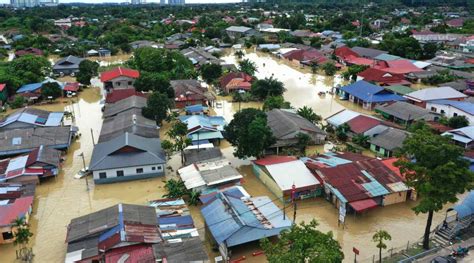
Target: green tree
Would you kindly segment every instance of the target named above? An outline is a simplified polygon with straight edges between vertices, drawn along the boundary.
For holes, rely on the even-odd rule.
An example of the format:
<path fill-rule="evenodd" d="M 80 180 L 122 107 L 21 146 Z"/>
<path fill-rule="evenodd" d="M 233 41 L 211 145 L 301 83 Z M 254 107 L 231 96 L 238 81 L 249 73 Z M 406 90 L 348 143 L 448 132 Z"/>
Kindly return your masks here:
<path fill-rule="evenodd" d="M 8 73 L 14 75 L 24 83 L 35 83 L 43 81 L 46 76 L 50 75 L 51 71 L 51 63 L 44 57 L 40 56 L 26 55 L 14 60 L 8 64 Z"/>
<path fill-rule="evenodd" d="M 339 140 L 344 141 L 346 141 L 348 137 L 347 132 L 351 131 L 350 130 L 349 124 L 345 123 L 336 128 L 336 136 Z"/>
<path fill-rule="evenodd" d="M 203 78 L 207 83 L 211 83 L 221 77 L 223 72 L 222 70 L 222 66 L 218 64 L 210 63 L 211 64 L 206 64 L 201 67 L 201 74 Z"/>
<path fill-rule="evenodd" d="M 287 101 L 284 100 L 283 96 L 272 96 L 266 98 L 263 105 L 263 110 L 265 111 L 269 111 L 273 109 L 289 109 L 291 108 L 291 104 Z"/>
<path fill-rule="evenodd" d="M 245 55 L 243 51 L 242 50 L 238 50 L 234 53 L 234 57 L 235 55 L 238 59 L 242 59 L 244 56 Z"/>
<path fill-rule="evenodd" d="M 357 134 L 352 138 L 352 142 L 356 144 L 365 148 L 367 148 L 371 145 L 369 143 L 370 137 L 362 134 Z"/>
<path fill-rule="evenodd" d="M 162 140 L 161 144 L 161 148 L 165 151 L 167 157 L 169 160 L 171 156 L 174 152 L 174 145 L 171 141 L 167 140 Z"/>
<path fill-rule="evenodd" d="M 384 241 L 389 240 L 391 240 L 391 236 L 387 231 L 383 230 L 379 230 L 373 235 L 372 239 L 376 244 L 376 246 L 379 250 L 379 263 L 383 262 L 382 261 L 382 249 L 386 249 L 387 247 L 387 246 L 384 242 Z"/>
<path fill-rule="evenodd" d="M 290 262 L 342 262 L 344 255 L 339 244 L 333 237 L 332 232 L 324 233 L 318 230 L 317 229 L 318 223 L 313 219 L 309 224 L 301 223 L 300 225 L 294 224 L 290 230 L 285 230 L 280 233 L 280 239 L 275 243 L 270 242 L 266 237 L 260 241 L 261 246 L 269 262 L 279 263 Z"/>
<path fill-rule="evenodd" d="M 142 109 L 142 113 L 144 117 L 155 120 L 158 125 L 161 125 L 162 121 L 166 119 L 168 112 L 174 103 L 170 100 L 166 94 L 158 92 L 154 92 L 147 98 L 147 106 Z"/>
<path fill-rule="evenodd" d="M 284 85 L 282 82 L 272 77 L 268 78 L 262 79 L 260 79 L 252 83 L 251 89 L 250 91 L 253 96 L 260 100 L 265 100 L 267 97 L 282 96 L 285 90 Z"/>
<path fill-rule="evenodd" d="M 343 78 L 347 80 L 351 79 L 351 80 L 355 81 L 357 78 L 357 74 L 365 70 L 369 66 L 363 65 L 352 65 L 348 67 L 346 71 L 342 73 Z"/>
<path fill-rule="evenodd" d="M 170 179 L 166 181 L 165 186 L 164 186 L 167 191 L 167 194 L 163 195 L 163 197 L 170 198 L 181 198 L 187 194 L 188 192 L 184 183 L 182 180 L 180 180 Z"/>
<path fill-rule="evenodd" d="M 175 96 L 174 90 L 171 86 L 170 81 L 167 75 L 163 73 L 153 72 L 143 72 L 134 82 L 134 86 L 136 90 L 141 91 L 152 91 L 161 93 L 165 94 L 170 98 L 174 98 Z"/>
<path fill-rule="evenodd" d="M 313 109 L 307 106 L 302 106 L 304 107 L 300 108 L 297 110 L 297 114 L 306 119 L 314 124 L 317 124 L 321 122 L 322 121 L 322 117 L 314 112 Z"/>
<path fill-rule="evenodd" d="M 323 70 L 327 76 L 334 76 L 337 71 L 337 69 L 334 63 L 332 62 L 327 62 L 323 64 L 322 67 Z"/>
<path fill-rule="evenodd" d="M 44 99 L 48 99 L 50 98 L 55 99 L 62 96 L 62 90 L 57 82 L 48 82 L 44 84 L 43 84 L 41 88 L 41 94 L 43 98 Z"/>
<path fill-rule="evenodd" d="M 191 139 L 187 137 L 188 133 L 188 129 L 187 124 L 179 121 L 174 123 L 170 130 L 166 133 L 169 138 L 173 140 L 171 143 L 173 151 L 178 152 L 180 152 L 181 158 L 181 162 L 184 163 L 184 149 L 192 143 Z"/>
<path fill-rule="evenodd" d="M 305 154 L 306 147 L 310 145 L 311 143 L 311 138 L 308 134 L 299 132 L 296 137 L 297 139 L 296 147 L 300 150 L 301 154 Z"/>
<path fill-rule="evenodd" d="M 226 139 L 236 148 L 234 155 L 239 158 L 256 157 L 261 157 L 265 149 L 274 144 L 275 140 L 271 131 L 266 122 L 266 115 L 263 111 L 256 109 L 250 108 L 248 109 L 244 109 L 234 114 L 233 120 L 225 128 Z"/>
<path fill-rule="evenodd" d="M 31 237 L 34 235 L 30 232 L 29 226 L 25 219 L 25 217 L 18 217 L 12 221 L 13 232 L 14 242 L 13 244 L 20 247 L 19 252 L 18 250 L 21 259 L 25 262 L 31 262 L 31 258 L 33 257 L 32 252 L 27 249 L 27 247 Z"/>
<path fill-rule="evenodd" d="M 394 164 L 400 168 L 400 172 L 406 177 L 408 186 L 412 187 L 415 189 L 421 200 L 413 209 L 416 214 L 423 213 L 428 213 L 428 217 L 424 234 L 423 247 L 429 250 L 429 236 L 434 212 L 441 210 L 446 203 L 453 203 L 457 201 L 457 195 L 471 189 L 474 179 L 474 175 L 469 169 L 469 161 L 463 158 L 463 149 L 453 144 L 449 137 L 437 135 L 432 133 L 426 129 L 419 129 L 405 140 L 402 148 L 398 154 L 400 159 Z"/>
<path fill-rule="evenodd" d="M 240 61 L 239 62 L 239 70 L 251 76 L 254 76 L 257 71 L 257 67 L 255 63 L 252 61 L 248 59 L 244 59 Z"/>
<path fill-rule="evenodd" d="M 194 206 L 198 205 L 198 204 L 200 200 L 199 198 L 201 194 L 201 192 L 193 189 L 194 190 L 192 190 L 188 192 L 189 200 L 189 204 Z"/>
<path fill-rule="evenodd" d="M 11 108 L 13 108 L 14 109 L 23 107 L 26 103 L 26 99 L 23 96 L 17 95 L 13 98 L 15 99 L 10 103 Z"/>
<path fill-rule="evenodd" d="M 88 60 L 83 60 L 79 65 L 79 71 L 76 76 L 77 81 L 84 85 L 89 85 L 91 84 L 91 80 L 95 75 L 96 77 L 98 73 L 99 63 Z"/>
<path fill-rule="evenodd" d="M 449 118 L 448 122 L 448 126 L 454 129 L 462 128 L 467 126 L 469 125 L 469 121 L 465 116 L 459 115 L 458 116 L 454 116 L 450 118 Z"/>

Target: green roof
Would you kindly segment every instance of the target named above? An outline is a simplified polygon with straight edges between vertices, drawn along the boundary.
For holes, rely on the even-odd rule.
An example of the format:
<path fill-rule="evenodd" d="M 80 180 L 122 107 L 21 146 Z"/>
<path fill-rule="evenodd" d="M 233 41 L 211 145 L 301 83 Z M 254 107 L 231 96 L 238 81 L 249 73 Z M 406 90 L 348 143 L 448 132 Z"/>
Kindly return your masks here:
<path fill-rule="evenodd" d="M 389 61 L 397 60 L 402 59 L 401 57 L 393 55 L 387 54 L 381 54 L 375 57 L 376 60 Z"/>
<path fill-rule="evenodd" d="M 405 95 L 414 91 L 416 91 L 415 90 L 409 87 L 401 85 L 395 85 L 393 86 L 388 86 L 384 87 L 384 88 L 400 95 Z"/>

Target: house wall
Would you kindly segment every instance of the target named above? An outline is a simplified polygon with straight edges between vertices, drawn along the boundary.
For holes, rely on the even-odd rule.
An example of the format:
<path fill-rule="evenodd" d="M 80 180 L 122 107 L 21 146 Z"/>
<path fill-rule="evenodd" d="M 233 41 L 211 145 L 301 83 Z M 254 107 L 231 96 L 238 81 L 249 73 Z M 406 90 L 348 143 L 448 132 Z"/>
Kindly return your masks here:
<path fill-rule="evenodd" d="M 94 182 L 98 184 L 105 183 L 110 183 L 124 181 L 140 179 L 155 177 L 161 176 L 165 174 L 165 164 L 160 164 L 151 165 L 143 166 L 137 166 L 114 169 L 102 170 L 97 170 L 93 171 L 93 176 Z M 124 171 L 124 176 L 117 177 L 117 171 Z M 107 173 L 106 174 L 107 178 L 103 178 L 101 179 L 99 174 L 103 172 Z M 136 169 L 141 168 L 143 169 L 143 173 L 137 173 Z M 152 167 L 156 167 L 156 169 L 152 171 Z"/>
<path fill-rule="evenodd" d="M 110 86 L 114 89 L 125 89 L 134 88 L 133 84 L 135 80 L 135 79 L 127 77 L 122 76 L 113 79 L 108 82 L 113 84 Z"/>
<path fill-rule="evenodd" d="M 15 239 L 14 238 L 6 240 L 3 237 L 3 233 L 11 232 L 15 230 L 15 228 L 11 226 L 2 226 L 4 227 L 0 227 L 0 244 L 4 244 L 13 243 Z M 29 210 L 29 211 L 25 216 L 25 222 L 28 223 L 29 221 L 30 214 L 32 210 L 31 206 Z"/>
<path fill-rule="evenodd" d="M 407 191 L 403 191 L 405 192 L 399 192 L 386 195 L 383 198 L 383 204 L 381 205 L 385 206 L 398 203 L 405 202 L 407 199 Z"/>
<path fill-rule="evenodd" d="M 442 114 L 447 117 L 450 118 L 454 116 L 465 116 L 469 121 L 470 125 L 474 125 L 474 115 L 469 114 L 454 107 L 447 105 L 445 105 L 433 103 L 428 102 L 427 104 L 426 102 L 426 109 L 427 109 L 433 112 Z"/>
<path fill-rule="evenodd" d="M 252 165 L 254 173 L 267 188 L 277 197 L 281 200 L 283 200 L 283 192 L 279 187 L 275 181 L 262 169 L 257 165 L 254 164 Z"/>
<path fill-rule="evenodd" d="M 380 146 L 378 150 L 377 147 L 377 146 L 373 144 L 370 145 L 370 150 L 375 153 L 378 155 L 376 156 L 390 157 L 392 153 L 390 152 L 392 151 L 389 151 L 381 147 Z"/>

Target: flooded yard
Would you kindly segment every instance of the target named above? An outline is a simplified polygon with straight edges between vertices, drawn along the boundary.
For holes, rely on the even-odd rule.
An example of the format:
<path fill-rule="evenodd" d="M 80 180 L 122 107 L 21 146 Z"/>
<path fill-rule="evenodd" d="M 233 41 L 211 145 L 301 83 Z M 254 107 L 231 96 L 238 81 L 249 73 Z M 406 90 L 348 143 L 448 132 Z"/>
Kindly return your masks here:
<path fill-rule="evenodd" d="M 173 171 L 167 170 L 167 177 L 96 186 L 89 177 L 89 192 L 86 187 L 86 181 L 74 179 L 74 174 L 83 167 L 82 160 L 78 155 L 84 153 L 87 165 L 91 157 L 93 146 L 91 130 L 96 141 L 99 135 L 102 123 L 101 100 L 102 96 L 99 88 L 90 88 L 83 91 L 78 98 L 67 99 L 61 103 L 38 106 L 43 109 L 52 110 L 73 110 L 76 117 L 75 123 L 79 128 L 82 135 L 71 147 L 68 152 L 60 174 L 57 178 L 42 182 L 37 188 L 33 214 L 31 221 L 31 229 L 34 234 L 31 244 L 35 257 L 35 262 L 63 262 L 66 251 L 66 228 L 71 219 L 120 203 L 143 204 L 150 200 L 161 198 L 165 192 L 163 179 L 175 177 L 175 171 L 181 165 L 178 156 L 174 156 L 167 165 L 172 167 Z M 410 209 L 417 203 L 411 202 L 377 208 L 359 216 L 347 216 L 345 228 L 337 224 L 338 210 L 328 202 L 321 198 L 298 202 L 296 222 L 315 220 L 319 222 L 321 231 L 331 231 L 343 248 L 347 263 L 353 260 L 352 247 L 357 247 L 362 255 L 358 258 L 370 260 L 377 250 L 371 238 L 375 230 L 384 229 L 392 235 L 392 241 L 388 242 L 389 247 L 405 247 L 408 241 L 413 242 L 419 240 L 422 235 L 426 219 L 425 215 L 417 215 Z M 328 91 L 335 85 L 342 83 L 340 77 L 328 77 L 301 72 L 265 54 L 250 53 L 245 56 L 257 64 L 259 71 L 256 76 L 260 78 L 273 76 L 283 82 L 287 90 L 283 96 L 295 107 L 310 106 L 319 114 L 326 117 L 349 106 L 336 100 L 328 94 L 324 97 L 317 96 L 319 91 Z M 256 178 L 252 171 L 250 160 L 240 160 L 233 156 L 233 147 L 224 140 L 220 146 L 225 156 L 244 175 L 243 186 L 253 196 L 267 195 L 274 200 L 273 194 Z M 245 262 L 263 262 L 266 258 L 262 255 L 253 257 L 252 253 L 260 249 L 253 244 L 233 250 L 233 258 L 246 256 Z M 238 103 L 233 103 L 227 98 L 219 97 L 217 101 L 222 103 L 222 107 L 215 109 L 216 114 L 223 115 L 228 122 L 239 108 Z M 1 245 L 0 250 L 0 262 L 15 262 L 15 249 L 13 245 Z M 204 223 L 198 207 L 190 207 L 196 227 L 200 229 L 200 238 L 205 241 Z M 445 214 L 441 212 L 434 215 L 433 226 L 442 221 Z M 241 103 L 241 108 L 260 107 L 261 103 Z M 211 252 L 209 241 L 204 242 L 212 258 L 218 254 Z M 235 63 L 235 56 L 225 56 L 224 61 Z M 163 137 L 170 124 L 164 124 L 160 132 Z M 293 218 L 293 208 L 286 208 L 288 217 Z M 323 147 L 314 147 L 313 151 L 323 151 Z"/>

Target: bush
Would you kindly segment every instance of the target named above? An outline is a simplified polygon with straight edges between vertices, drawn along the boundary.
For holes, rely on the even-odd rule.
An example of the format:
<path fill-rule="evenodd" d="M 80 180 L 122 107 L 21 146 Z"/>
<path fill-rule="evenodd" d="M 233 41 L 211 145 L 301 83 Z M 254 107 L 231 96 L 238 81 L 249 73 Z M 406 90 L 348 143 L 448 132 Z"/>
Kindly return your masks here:
<path fill-rule="evenodd" d="M 10 107 L 14 109 L 20 108 L 23 107 L 26 103 L 26 99 L 22 96 L 16 95 L 18 96 L 15 96 L 14 100 L 10 103 Z"/>

